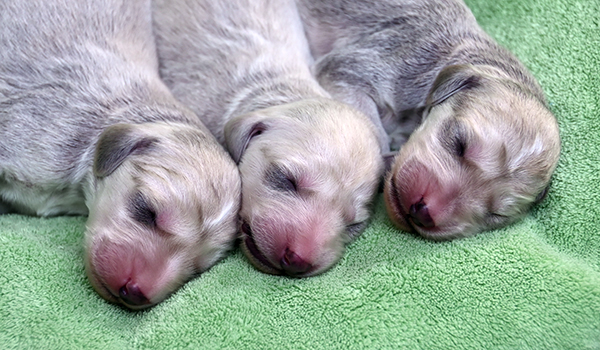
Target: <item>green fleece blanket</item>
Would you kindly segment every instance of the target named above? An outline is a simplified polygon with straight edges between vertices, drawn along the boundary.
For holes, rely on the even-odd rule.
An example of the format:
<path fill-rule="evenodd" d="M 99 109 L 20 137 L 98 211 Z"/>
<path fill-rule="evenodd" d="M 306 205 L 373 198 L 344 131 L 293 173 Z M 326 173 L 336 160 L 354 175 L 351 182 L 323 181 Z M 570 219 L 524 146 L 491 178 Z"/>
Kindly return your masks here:
<path fill-rule="evenodd" d="M 266 275 L 254 270 L 237 250 L 211 270 L 192 281 L 159 306 L 144 312 L 132 312 L 105 302 L 91 288 L 84 273 L 82 241 L 85 217 L 34 218 L 14 215 L 0 216 L 0 349 L 318 349 L 376 349 L 383 348 L 436 349 L 600 349 L 600 2 L 596 0 L 471 0 L 467 2 L 485 30 L 515 53 L 533 72 L 545 90 L 553 112 L 558 116 L 562 138 L 562 154 L 548 198 L 523 220 L 507 228 L 456 241 L 436 243 L 396 230 L 387 219 L 381 197 L 377 199 L 373 222 L 360 238 L 350 245 L 342 261 L 326 274 L 304 280 Z"/>

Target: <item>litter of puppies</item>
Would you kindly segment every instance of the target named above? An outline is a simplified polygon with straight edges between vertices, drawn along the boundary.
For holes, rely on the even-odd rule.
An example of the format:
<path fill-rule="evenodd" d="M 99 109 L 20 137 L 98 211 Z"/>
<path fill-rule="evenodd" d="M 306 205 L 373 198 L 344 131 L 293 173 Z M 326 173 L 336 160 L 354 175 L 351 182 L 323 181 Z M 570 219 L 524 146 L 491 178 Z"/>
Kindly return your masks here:
<path fill-rule="evenodd" d="M 277 2 L 262 0 L 111 0 L 102 2 L 63 0 L 17 0 L 0 6 L 0 212 L 40 216 L 87 215 L 85 264 L 90 283 L 104 299 L 136 310 L 160 303 L 192 277 L 207 270 L 228 254 L 237 240 L 246 257 L 259 271 L 304 278 L 328 271 L 342 257 L 346 246 L 367 227 L 378 186 L 383 182 L 383 199 L 392 222 L 403 231 L 415 232 L 428 239 L 443 240 L 469 236 L 516 222 L 546 195 L 560 155 L 560 139 L 556 119 L 549 110 L 540 86 L 517 58 L 486 35 L 462 0 L 382 0 L 367 6 L 358 0 L 284 0 Z"/>

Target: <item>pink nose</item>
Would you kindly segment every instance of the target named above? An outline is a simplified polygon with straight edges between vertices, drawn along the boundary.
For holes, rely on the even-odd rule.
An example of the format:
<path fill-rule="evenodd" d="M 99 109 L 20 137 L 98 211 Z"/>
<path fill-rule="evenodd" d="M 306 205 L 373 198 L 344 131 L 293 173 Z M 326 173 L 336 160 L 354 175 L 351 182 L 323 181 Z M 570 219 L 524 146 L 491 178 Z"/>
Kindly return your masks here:
<path fill-rule="evenodd" d="M 300 275 L 307 272 L 312 268 L 311 264 L 307 262 L 298 255 L 292 251 L 287 247 L 285 253 L 280 261 L 281 267 L 285 273 L 289 275 L 294 276 Z"/>
<path fill-rule="evenodd" d="M 150 303 L 137 284 L 131 280 L 130 280 L 119 289 L 119 296 L 122 301 L 126 304 L 133 306 L 141 306 Z"/>
<path fill-rule="evenodd" d="M 411 205 L 409 209 L 409 215 L 411 219 L 414 224 L 420 227 L 427 228 L 431 228 L 435 226 L 435 224 L 429 213 L 428 208 L 422 197 L 418 202 Z"/>

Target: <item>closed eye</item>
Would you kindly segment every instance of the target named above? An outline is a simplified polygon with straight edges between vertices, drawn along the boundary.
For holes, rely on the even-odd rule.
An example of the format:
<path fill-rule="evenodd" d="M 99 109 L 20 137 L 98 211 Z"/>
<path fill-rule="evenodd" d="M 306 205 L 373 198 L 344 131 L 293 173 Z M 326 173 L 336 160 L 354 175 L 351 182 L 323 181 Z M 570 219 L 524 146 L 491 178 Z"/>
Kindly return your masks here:
<path fill-rule="evenodd" d="M 490 212 L 486 216 L 485 220 L 490 227 L 494 227 L 502 225 L 511 219 L 510 218 L 510 217 L 503 215 Z"/>
<path fill-rule="evenodd" d="M 148 202 L 141 192 L 137 191 L 131 198 L 129 207 L 131 214 L 132 218 L 138 222 L 149 227 L 156 227 L 157 225 L 156 220 L 157 216 L 156 212 Z"/>
<path fill-rule="evenodd" d="M 465 140 L 460 136 L 462 135 L 456 135 L 454 139 L 453 146 L 453 150 L 455 155 L 461 158 L 464 157 L 466 149 L 466 144 Z"/>
<path fill-rule="evenodd" d="M 455 118 L 445 121 L 440 130 L 439 137 L 445 149 L 450 153 L 459 158 L 463 158 L 465 155 L 468 147 L 468 143 L 466 129 L 465 125 L 459 120 Z"/>
<path fill-rule="evenodd" d="M 276 190 L 284 192 L 298 192 L 298 187 L 297 182 L 294 177 L 278 166 L 272 166 L 267 172 L 265 178 L 267 182 L 270 187 Z"/>
<path fill-rule="evenodd" d="M 363 221 L 361 222 L 353 223 L 346 226 L 346 230 L 351 237 L 354 237 L 359 235 L 365 229 L 367 225 L 367 221 Z"/>

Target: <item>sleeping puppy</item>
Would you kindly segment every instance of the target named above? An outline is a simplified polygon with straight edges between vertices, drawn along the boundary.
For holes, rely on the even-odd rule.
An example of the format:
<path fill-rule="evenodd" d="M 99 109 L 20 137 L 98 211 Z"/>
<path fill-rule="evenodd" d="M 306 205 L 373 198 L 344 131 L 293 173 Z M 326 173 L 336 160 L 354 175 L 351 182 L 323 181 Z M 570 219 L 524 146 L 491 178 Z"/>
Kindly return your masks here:
<path fill-rule="evenodd" d="M 4 211 L 43 216 L 62 215 L 88 215 L 86 235 L 86 269 L 92 285 L 103 298 L 133 309 L 145 308 L 163 300 L 186 281 L 215 264 L 234 243 L 237 230 L 237 216 L 241 194 L 241 181 L 235 163 L 193 113 L 176 101 L 160 80 L 152 34 L 150 1 L 107 0 L 100 2 L 89 0 L 28 0 L 1 2 L 0 8 L 0 204 Z"/>
<path fill-rule="evenodd" d="M 400 229 L 417 232 L 430 239 L 449 239 L 507 225 L 525 215 L 529 208 L 544 197 L 559 157 L 560 145 L 557 121 L 547 107 L 543 92 L 529 72 L 513 55 L 493 41 L 477 24 L 470 11 L 461 0 L 385 0 L 367 3 L 353 0 L 297 0 L 312 52 L 317 60 L 314 69 L 319 81 L 334 97 L 353 105 L 368 115 L 377 126 L 382 146 L 396 150 L 403 144 L 386 177 L 384 189 L 385 202 L 391 219 Z"/>
<path fill-rule="evenodd" d="M 322 273 L 340 259 L 347 243 L 363 229 L 369 217 L 369 206 L 382 174 L 382 159 L 373 126 L 366 117 L 347 105 L 332 100 L 313 78 L 309 69 L 310 55 L 300 20 L 293 0 L 272 1 L 266 0 L 159 0 L 154 3 L 155 31 L 162 77 L 177 98 L 192 108 L 218 139 L 225 145 L 238 163 L 242 179 L 241 243 L 244 253 L 257 268 L 268 273 L 302 277 Z"/>

